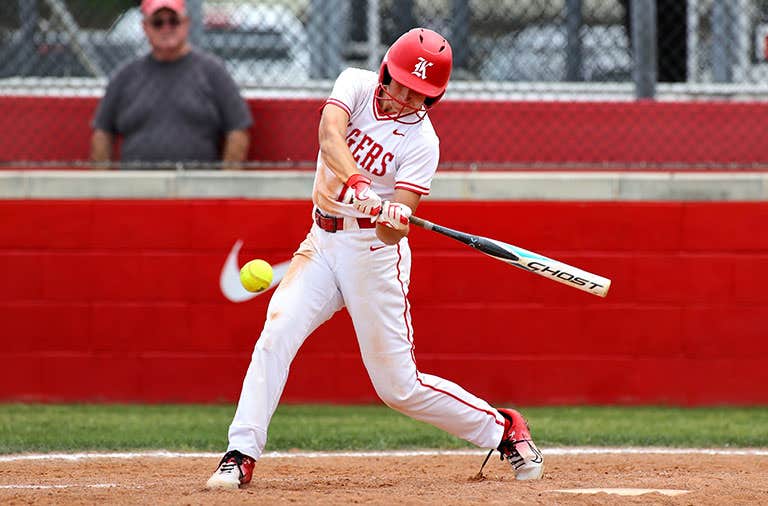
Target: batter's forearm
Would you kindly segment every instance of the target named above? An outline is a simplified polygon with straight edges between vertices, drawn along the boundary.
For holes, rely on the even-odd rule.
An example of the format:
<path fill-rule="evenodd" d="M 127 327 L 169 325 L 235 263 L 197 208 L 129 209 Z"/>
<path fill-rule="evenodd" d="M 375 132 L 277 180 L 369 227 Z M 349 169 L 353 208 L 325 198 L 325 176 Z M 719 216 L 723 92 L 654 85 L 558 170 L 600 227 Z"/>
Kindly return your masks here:
<path fill-rule="evenodd" d="M 356 163 L 343 137 L 335 132 L 325 136 L 321 136 L 320 145 L 321 156 L 324 163 L 342 182 L 346 182 L 352 175 L 360 173 Z"/>
<path fill-rule="evenodd" d="M 402 230 L 402 231 L 389 228 L 381 224 L 377 224 L 376 229 L 376 235 L 379 240 L 385 244 L 389 245 L 393 245 L 398 243 L 402 238 L 408 236 L 409 229 Z"/>
<path fill-rule="evenodd" d="M 376 234 L 378 239 L 384 243 L 390 245 L 395 244 L 408 235 L 410 229 L 407 226 L 403 229 L 394 229 L 383 224 L 379 221 L 376 227 Z M 420 202 L 421 196 L 408 190 L 400 189 L 396 189 L 392 201 L 409 206 L 407 207 L 414 213 Z"/>

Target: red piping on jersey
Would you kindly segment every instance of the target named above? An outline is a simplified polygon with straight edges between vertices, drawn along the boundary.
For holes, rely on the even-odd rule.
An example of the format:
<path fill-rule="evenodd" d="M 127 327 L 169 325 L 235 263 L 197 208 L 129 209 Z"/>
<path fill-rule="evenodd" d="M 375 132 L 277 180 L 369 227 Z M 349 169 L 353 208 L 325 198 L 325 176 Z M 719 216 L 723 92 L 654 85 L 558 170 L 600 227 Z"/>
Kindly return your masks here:
<path fill-rule="evenodd" d="M 405 189 L 421 195 L 429 195 L 429 188 L 428 188 L 411 183 L 407 182 L 397 182 L 395 185 L 395 189 Z"/>
<path fill-rule="evenodd" d="M 416 362 L 415 355 L 415 344 L 412 337 L 411 327 L 408 322 L 409 308 L 410 305 L 406 294 L 404 285 L 401 278 L 401 273 L 400 266 L 402 259 L 400 241 L 397 245 L 398 260 L 396 265 L 397 271 L 397 279 L 400 284 L 404 302 L 403 320 L 405 323 L 408 341 L 411 345 L 411 357 L 416 369 L 417 382 L 424 387 L 446 395 L 471 408 L 487 414 L 492 417 L 497 425 L 504 427 L 506 423 L 498 420 L 495 413 L 475 406 L 451 393 L 428 384 L 424 382 L 420 376 Z"/>
<path fill-rule="evenodd" d="M 342 109 L 347 113 L 350 118 L 351 118 L 352 114 L 351 115 L 351 110 L 347 105 L 340 101 L 336 99 L 332 98 L 328 98 L 325 102 L 321 108 L 321 111 L 325 106 L 326 105 L 331 104 L 341 108 Z"/>

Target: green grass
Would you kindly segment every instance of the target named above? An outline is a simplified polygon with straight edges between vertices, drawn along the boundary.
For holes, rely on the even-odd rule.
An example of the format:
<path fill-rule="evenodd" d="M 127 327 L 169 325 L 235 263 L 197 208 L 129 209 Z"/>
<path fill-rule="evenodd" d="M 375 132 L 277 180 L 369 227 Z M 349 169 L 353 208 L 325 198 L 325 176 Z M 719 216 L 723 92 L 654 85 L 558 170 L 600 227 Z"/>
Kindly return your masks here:
<path fill-rule="evenodd" d="M 225 450 L 227 428 L 234 412 L 234 405 L 60 405 L 34 404 L 0 404 L 0 453 L 96 450 L 100 451 L 150 449 L 217 451 Z M 632 445 L 684 447 L 768 447 L 768 407 L 743 408 L 585 407 L 523 408 L 539 446 L 628 446 Z M 312 450 L 373 450 L 419 448 L 467 448 L 471 445 L 426 424 L 414 421 L 383 406 L 283 405 L 278 408 L 270 428 L 267 451 L 295 449 Z"/>

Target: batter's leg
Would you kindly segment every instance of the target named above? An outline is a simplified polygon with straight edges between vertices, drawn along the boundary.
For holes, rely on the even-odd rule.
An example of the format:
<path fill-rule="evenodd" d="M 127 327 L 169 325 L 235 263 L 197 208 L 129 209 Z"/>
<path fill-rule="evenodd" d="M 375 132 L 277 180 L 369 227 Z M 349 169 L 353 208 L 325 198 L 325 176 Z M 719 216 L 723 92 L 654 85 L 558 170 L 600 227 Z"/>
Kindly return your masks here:
<path fill-rule="evenodd" d="M 236 450 L 255 459 L 261 457 L 267 438 L 267 429 L 285 385 L 291 363 L 306 337 L 344 305 L 336 285 L 333 272 L 323 257 L 316 251 L 310 234 L 295 255 L 284 278 L 270 301 L 263 330 L 257 342 L 244 380 L 236 413 L 229 429 L 229 450 Z"/>
<path fill-rule="evenodd" d="M 471 394 L 456 384 L 436 376 L 421 373 L 417 370 L 413 349 L 413 329 L 407 296 L 410 270 L 410 252 L 407 241 L 403 240 L 395 246 L 372 251 L 367 247 L 356 248 L 357 263 L 345 262 L 349 271 L 341 282 L 341 289 L 354 324 L 363 360 L 376 392 L 387 405 L 411 417 L 431 424 L 483 448 L 497 448 L 504 434 L 505 424 L 503 416 L 485 401 Z"/>

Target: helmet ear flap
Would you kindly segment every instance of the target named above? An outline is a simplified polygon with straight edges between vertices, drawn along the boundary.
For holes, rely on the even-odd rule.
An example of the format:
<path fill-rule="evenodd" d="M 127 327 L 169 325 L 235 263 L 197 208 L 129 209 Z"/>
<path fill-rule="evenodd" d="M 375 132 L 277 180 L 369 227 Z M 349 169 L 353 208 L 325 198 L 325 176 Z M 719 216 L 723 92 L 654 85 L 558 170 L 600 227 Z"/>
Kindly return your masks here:
<path fill-rule="evenodd" d="M 389 85 L 391 82 L 392 78 L 386 65 L 384 65 L 382 69 L 381 82 L 382 85 Z"/>

